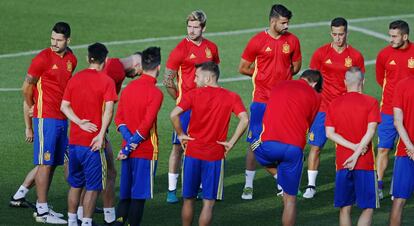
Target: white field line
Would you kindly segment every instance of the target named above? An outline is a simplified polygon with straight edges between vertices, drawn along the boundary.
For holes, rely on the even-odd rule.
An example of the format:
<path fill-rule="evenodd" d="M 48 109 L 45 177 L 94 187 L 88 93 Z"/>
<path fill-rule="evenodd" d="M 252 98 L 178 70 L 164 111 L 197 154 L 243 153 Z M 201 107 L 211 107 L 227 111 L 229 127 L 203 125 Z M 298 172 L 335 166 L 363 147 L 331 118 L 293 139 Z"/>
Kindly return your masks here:
<path fill-rule="evenodd" d="M 185 36 L 168 36 L 170 37 L 151 38 L 135 40 L 119 41 L 107 42 L 106 45 L 119 45 L 135 43 L 149 42 L 153 41 L 172 40 L 180 39 Z M 383 34 L 363 28 L 349 25 L 349 30 L 355 31 L 377 38 L 387 41 L 389 40 L 388 36 Z M 251 33 L 260 31 L 265 28 L 256 28 L 254 29 L 248 29 L 235 31 L 221 32 L 210 33 L 206 33 L 205 36 L 224 36 L 241 34 L 246 33 Z M 372 21 L 384 19 L 390 19 L 403 17 L 405 18 L 410 17 L 414 17 L 414 14 L 409 14 L 405 15 L 376 17 L 354 19 L 350 19 L 349 22 L 359 22 Z M 290 28 L 308 28 L 312 27 L 325 26 L 330 24 L 329 20 L 324 22 L 306 23 L 303 24 L 291 25 Z M 219 80 L 220 83 L 224 83 L 240 81 L 250 80 L 250 77 L 246 76 L 235 76 Z M 0 59 L 3 58 L 7 58 L 23 56 L 28 55 L 35 54 L 39 52 L 38 50 L 34 51 L 31 51 L 12 54 L 8 54 L 0 55 Z M 7 92 L 20 91 L 22 88 L 0 88 L 0 92 Z M 375 60 L 364 61 L 366 66 L 375 64 Z M 71 47 L 73 49 L 85 48 L 88 45 L 80 45 Z M 157 86 L 163 86 L 163 83 L 157 83 Z M 302 69 L 299 74 L 303 72 Z"/>

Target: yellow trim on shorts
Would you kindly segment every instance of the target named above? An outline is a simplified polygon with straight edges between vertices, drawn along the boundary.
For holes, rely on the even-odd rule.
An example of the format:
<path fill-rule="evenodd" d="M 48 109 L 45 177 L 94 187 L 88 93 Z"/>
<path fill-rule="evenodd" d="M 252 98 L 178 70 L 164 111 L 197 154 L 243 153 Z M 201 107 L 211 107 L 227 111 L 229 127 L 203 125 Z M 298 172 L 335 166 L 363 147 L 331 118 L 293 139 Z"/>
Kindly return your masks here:
<path fill-rule="evenodd" d="M 102 186 L 102 190 L 104 190 L 106 189 L 107 177 L 107 163 L 104 149 L 100 149 L 99 151 L 101 162 L 101 166 L 102 176 L 101 180 Z"/>
<path fill-rule="evenodd" d="M 221 162 L 221 166 L 220 173 L 219 182 L 217 190 L 217 195 L 216 199 L 218 200 L 222 200 L 223 196 L 224 179 L 224 167 L 225 159 L 222 159 Z"/>
<path fill-rule="evenodd" d="M 150 160 L 150 189 L 151 199 L 153 198 L 153 194 L 154 180 L 155 164 L 155 160 Z"/>
<path fill-rule="evenodd" d="M 42 118 L 38 118 L 38 129 L 39 145 L 38 162 L 39 165 L 43 165 L 43 161 L 44 145 L 44 136 L 43 131 L 44 119 Z"/>

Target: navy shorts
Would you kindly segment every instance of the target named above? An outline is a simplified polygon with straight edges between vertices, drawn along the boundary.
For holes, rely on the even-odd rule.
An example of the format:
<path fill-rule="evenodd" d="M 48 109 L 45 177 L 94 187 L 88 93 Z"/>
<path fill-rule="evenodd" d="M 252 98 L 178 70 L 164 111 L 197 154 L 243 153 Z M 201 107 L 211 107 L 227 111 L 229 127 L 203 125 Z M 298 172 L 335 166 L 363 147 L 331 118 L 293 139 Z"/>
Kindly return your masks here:
<path fill-rule="evenodd" d="M 313 122 L 309 131 L 308 140 L 308 144 L 319 147 L 319 148 L 323 148 L 327 140 L 325 128 L 325 123 L 326 113 L 324 112 L 318 112 Z"/>
<path fill-rule="evenodd" d="M 402 157 L 397 156 L 395 159 L 393 175 L 391 190 L 391 194 L 396 198 L 409 199 L 412 195 L 414 191 L 414 160 L 411 160 L 408 156 Z"/>
<path fill-rule="evenodd" d="M 394 149 L 395 140 L 398 138 L 398 133 L 394 125 L 394 119 L 393 115 L 390 115 L 381 113 L 381 122 L 378 126 L 378 148 Z"/>
<path fill-rule="evenodd" d="M 190 122 L 191 110 L 186 110 L 188 111 L 185 111 L 179 116 L 182 129 L 185 134 L 187 134 L 189 122 Z M 175 130 L 173 131 L 172 140 L 172 144 L 180 144 L 180 142 L 178 138 L 178 136 Z"/>
<path fill-rule="evenodd" d="M 262 123 L 265 110 L 266 110 L 266 104 L 258 102 L 253 102 L 250 106 L 250 116 L 248 132 L 246 141 L 252 144 L 258 140 L 259 140 L 263 127 Z"/>

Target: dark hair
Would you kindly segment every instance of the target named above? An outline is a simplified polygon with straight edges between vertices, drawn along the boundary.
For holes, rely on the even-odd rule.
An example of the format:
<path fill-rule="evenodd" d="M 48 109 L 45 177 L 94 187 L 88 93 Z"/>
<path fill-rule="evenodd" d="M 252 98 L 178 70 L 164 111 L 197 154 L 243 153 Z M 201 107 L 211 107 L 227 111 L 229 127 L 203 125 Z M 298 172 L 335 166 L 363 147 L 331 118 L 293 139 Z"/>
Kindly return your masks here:
<path fill-rule="evenodd" d="M 389 26 L 389 29 L 396 29 L 400 30 L 401 34 L 405 34 L 409 35 L 409 27 L 408 23 L 402 20 L 398 20 L 391 22 Z"/>
<path fill-rule="evenodd" d="M 290 20 L 292 16 L 292 12 L 289 10 L 284 6 L 280 4 L 276 4 L 272 6 L 269 15 L 269 21 L 272 18 L 285 17 L 289 19 Z"/>
<path fill-rule="evenodd" d="M 186 23 L 188 26 L 188 22 L 191 21 L 198 21 L 200 22 L 200 26 L 203 28 L 206 26 L 207 18 L 206 14 L 201 10 L 196 10 L 192 12 L 187 16 Z"/>
<path fill-rule="evenodd" d="M 57 32 L 55 33 L 63 34 L 65 38 L 69 38 L 71 34 L 71 29 L 68 23 L 64 22 L 57 22 L 52 29 L 52 31 Z"/>
<path fill-rule="evenodd" d="M 205 62 L 200 64 L 196 64 L 195 66 L 197 69 L 199 68 L 204 71 L 207 71 L 211 73 L 216 77 L 216 82 L 219 79 L 220 73 L 219 67 L 215 62 L 211 61 L 207 62 Z"/>
<path fill-rule="evenodd" d="M 344 26 L 346 32 L 348 28 L 348 24 L 347 20 L 342 17 L 336 17 L 338 18 L 334 18 L 331 22 L 331 27 L 337 27 Z"/>
<path fill-rule="evenodd" d="M 107 56 L 108 52 L 106 46 L 100 43 L 95 43 L 89 46 L 88 47 L 88 59 L 89 63 L 95 63 L 102 64 L 105 60 Z"/>
<path fill-rule="evenodd" d="M 319 93 L 322 91 L 323 79 L 321 74 L 320 71 L 316 70 L 308 69 L 309 70 L 305 70 L 300 77 L 305 79 L 309 82 L 314 83 L 312 82 L 316 82 L 314 89 Z"/>
<path fill-rule="evenodd" d="M 161 57 L 160 48 L 158 47 L 149 47 L 142 52 L 142 66 L 143 70 L 152 70 L 159 66 L 161 62 Z"/>

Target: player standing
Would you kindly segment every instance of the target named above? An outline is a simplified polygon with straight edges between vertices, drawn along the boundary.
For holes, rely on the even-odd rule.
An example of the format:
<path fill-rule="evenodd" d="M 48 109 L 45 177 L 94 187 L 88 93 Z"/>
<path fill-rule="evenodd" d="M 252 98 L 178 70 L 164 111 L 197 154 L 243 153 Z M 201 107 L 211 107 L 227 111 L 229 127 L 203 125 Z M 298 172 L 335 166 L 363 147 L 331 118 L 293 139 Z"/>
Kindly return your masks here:
<path fill-rule="evenodd" d="M 377 170 L 379 194 L 381 200 L 383 197 L 383 179 L 388 163 L 388 154 L 389 150 L 393 149 L 397 135 L 397 131 L 394 126 L 392 102 L 395 86 L 399 81 L 405 77 L 414 75 L 414 46 L 409 40 L 409 25 L 404 21 L 398 20 L 390 23 L 389 27 L 390 45 L 381 50 L 377 56 L 376 65 L 376 78 L 378 83 L 382 88 L 381 115 L 381 122 L 378 127 L 378 139 Z"/>
<path fill-rule="evenodd" d="M 372 218 L 374 209 L 379 207 L 379 200 L 376 192 L 377 188 L 376 182 L 374 153 L 372 145 L 372 141 L 377 125 L 380 121 L 380 114 L 378 101 L 374 98 L 362 93 L 364 81 L 364 73 L 357 67 L 351 67 L 345 74 L 346 93 L 332 101 L 326 113 L 326 133 L 327 137 L 336 143 L 336 170 L 335 193 L 335 207 L 340 208 L 339 225 L 344 226 L 352 226 L 351 213 L 352 205 L 356 202 L 358 207 L 362 209 L 357 225 L 364 226 L 372 224 Z"/>
<path fill-rule="evenodd" d="M 252 145 L 253 151 L 258 162 L 265 167 L 273 169 L 277 166 L 278 175 L 278 182 L 283 190 L 284 209 L 281 223 L 285 226 L 295 224 L 296 216 L 296 197 L 299 187 L 302 172 L 303 158 L 303 149 L 306 143 L 305 137 L 310 126 L 316 115 L 320 105 L 320 95 L 316 92 L 320 92 L 322 87 L 322 77 L 319 71 L 313 70 L 307 70 L 301 75 L 299 80 L 291 81 L 284 81 L 277 84 L 271 91 L 265 112 L 263 118 L 263 127 L 265 128 L 259 139 Z"/>
<path fill-rule="evenodd" d="M 308 139 L 308 143 L 310 144 L 310 150 L 308 160 L 308 185 L 303 195 L 304 198 L 313 198 L 316 192 L 316 180 L 320 161 L 319 156 L 321 150 L 325 145 L 327 138 L 325 132 L 325 122 L 326 112 L 332 100 L 346 92 L 346 89 L 344 81 L 346 72 L 350 67 L 355 66 L 359 67 L 363 73 L 365 72 L 364 59 L 360 52 L 347 43 L 348 30 L 348 23 L 343 17 L 337 17 L 332 20 L 330 25 L 331 31 L 332 42 L 324 45 L 315 51 L 311 59 L 309 67 L 312 69 L 319 70 L 323 76 L 324 86 L 322 93 L 322 100 L 320 109 L 311 127 Z"/>
<path fill-rule="evenodd" d="M 200 182 L 203 186 L 202 194 L 203 200 L 203 206 L 198 223 L 203 226 L 212 224 L 213 211 L 215 200 L 221 200 L 223 196 L 224 163 L 225 157 L 246 129 L 248 122 L 248 116 L 239 95 L 218 86 L 217 82 L 219 77 L 219 69 L 217 64 L 213 62 L 207 62 L 197 66 L 195 82 L 199 88 L 193 90 L 183 97 L 183 98 L 172 111 L 170 116 L 174 127 L 185 150 L 185 155 L 183 165 L 183 195 L 184 201 L 182 211 L 182 225 L 187 226 L 192 225 L 194 213 L 194 205 L 200 184 Z M 239 122 L 233 135 L 229 141 L 227 141 L 227 136 L 231 113 L 233 113 L 239 118 Z M 179 116 L 188 110 L 191 110 L 191 117 L 188 132 L 188 137 L 182 128 Z"/>
<path fill-rule="evenodd" d="M 140 78 L 131 82 L 123 91 L 118 106 L 115 122 L 123 138 L 123 144 L 124 146 L 117 159 L 122 160 L 121 167 L 120 198 L 117 210 L 117 224 L 123 224 L 128 221 L 129 225 L 140 225 L 144 209 L 145 200 L 153 198 L 153 186 L 158 157 L 157 115 L 161 106 L 163 98 L 163 94 L 156 86 L 157 78 L 159 74 L 161 58 L 160 48 L 155 47 L 151 47 L 143 51 L 142 56 L 142 63 L 143 73 Z"/>
<path fill-rule="evenodd" d="M 114 102 L 117 98 L 114 81 L 102 72 L 108 51 L 104 45 L 99 43 L 88 46 L 88 59 L 89 67 L 77 73 L 69 82 L 65 90 L 61 106 L 61 110 L 71 121 L 69 146 L 69 170 L 68 181 L 71 186 L 68 195 L 68 225 L 77 225 L 77 210 L 79 203 L 82 190 L 85 186 L 86 191 L 83 200 L 83 213 L 82 226 L 88 225 L 92 225 L 92 216 L 95 209 L 96 200 L 99 194 L 106 186 L 106 161 L 105 152 L 101 150 L 105 141 L 105 134 L 112 118 Z"/>
<path fill-rule="evenodd" d="M 276 4 L 271 7 L 269 18 L 269 28 L 266 30 L 255 35 L 248 43 L 241 57 L 239 68 L 239 73 L 252 77 L 253 87 L 253 101 L 250 106 L 250 121 L 247 141 L 251 144 L 258 140 L 262 129 L 262 120 L 271 89 L 280 81 L 292 79 L 292 75 L 298 73 L 301 67 L 302 60 L 299 39 L 288 31 L 288 25 L 293 13 L 282 5 Z M 253 199 L 253 183 L 256 165 L 254 155 L 249 147 L 246 158 L 245 185 L 243 190 L 242 199 Z M 275 169 L 267 169 L 276 177 L 277 177 Z"/>
<path fill-rule="evenodd" d="M 202 36 L 206 29 L 207 16 L 202 10 L 195 10 L 187 18 L 187 37 L 182 40 L 171 52 L 166 64 L 165 76 L 163 83 L 167 89 L 172 98 L 175 99 L 178 105 L 186 94 L 197 86 L 194 81 L 195 77 L 195 65 L 198 64 L 212 61 L 219 65 L 220 62 L 217 45 Z M 176 190 L 178 178 L 178 171 L 181 162 L 183 150 L 177 137 L 177 135 L 174 131 L 172 139 L 173 147 L 169 159 L 168 187 L 167 200 L 168 203 L 177 203 L 178 199 L 176 195 Z M 183 131 L 186 132 L 190 118 L 191 111 L 187 111 L 180 115 L 181 123 L 183 127 Z M 177 78 L 177 87 L 174 83 L 174 78 Z"/>

